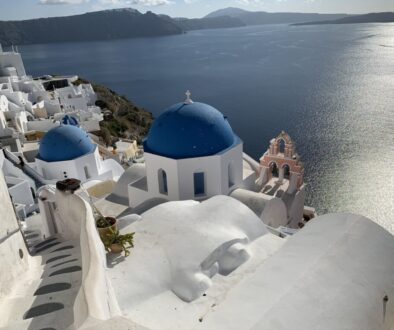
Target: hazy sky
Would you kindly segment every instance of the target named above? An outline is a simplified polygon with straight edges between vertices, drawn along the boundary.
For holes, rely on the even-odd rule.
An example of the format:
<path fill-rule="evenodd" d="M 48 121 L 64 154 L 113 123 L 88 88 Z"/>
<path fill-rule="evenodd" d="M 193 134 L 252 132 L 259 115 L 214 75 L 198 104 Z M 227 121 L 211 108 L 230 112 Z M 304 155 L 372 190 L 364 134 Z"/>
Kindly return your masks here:
<path fill-rule="evenodd" d="M 384 11 L 394 11 L 394 0 L 0 0 L 0 20 L 15 20 L 40 17 L 57 16 L 62 16 L 112 8 L 131 7 L 135 8 L 143 12 L 150 10 L 156 13 L 164 13 L 172 16 L 195 17 L 201 17 L 214 10 L 231 6 L 243 8 L 248 10 L 281 11 L 306 12 L 335 13 L 362 13 Z"/>

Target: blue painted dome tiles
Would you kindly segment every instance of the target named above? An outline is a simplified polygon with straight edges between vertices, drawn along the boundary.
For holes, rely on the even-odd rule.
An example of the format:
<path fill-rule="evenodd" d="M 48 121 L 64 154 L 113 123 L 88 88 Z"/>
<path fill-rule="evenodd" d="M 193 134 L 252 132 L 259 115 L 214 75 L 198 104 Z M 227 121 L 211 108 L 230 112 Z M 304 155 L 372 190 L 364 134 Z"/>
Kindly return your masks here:
<path fill-rule="evenodd" d="M 154 154 L 176 159 L 202 157 L 217 154 L 234 146 L 241 141 L 233 132 L 231 127 L 226 118 L 216 109 L 204 103 L 194 102 L 196 103 L 179 103 L 172 106 L 156 119 L 152 127 L 144 144 L 145 151 Z"/>
<path fill-rule="evenodd" d="M 37 158 L 47 162 L 55 162 L 72 160 L 93 152 L 95 150 L 95 146 L 90 139 L 86 132 L 77 126 L 69 125 L 61 125 L 48 131 L 40 142 L 39 151 Z"/>

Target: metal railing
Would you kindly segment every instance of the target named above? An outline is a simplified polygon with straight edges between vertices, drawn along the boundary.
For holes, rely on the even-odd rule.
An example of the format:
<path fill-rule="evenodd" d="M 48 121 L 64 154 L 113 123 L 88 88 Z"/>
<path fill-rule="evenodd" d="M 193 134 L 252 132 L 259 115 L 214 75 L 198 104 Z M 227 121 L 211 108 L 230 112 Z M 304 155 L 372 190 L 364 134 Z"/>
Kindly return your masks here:
<path fill-rule="evenodd" d="M 3 152 L 6 159 L 13 163 L 15 166 L 21 170 L 35 182 L 37 187 L 38 188 L 45 185 L 50 184 L 55 182 L 56 181 L 47 180 L 43 178 L 40 174 L 31 167 L 25 163 L 23 164 L 19 158 L 11 152 L 4 148 L 3 147 Z"/>

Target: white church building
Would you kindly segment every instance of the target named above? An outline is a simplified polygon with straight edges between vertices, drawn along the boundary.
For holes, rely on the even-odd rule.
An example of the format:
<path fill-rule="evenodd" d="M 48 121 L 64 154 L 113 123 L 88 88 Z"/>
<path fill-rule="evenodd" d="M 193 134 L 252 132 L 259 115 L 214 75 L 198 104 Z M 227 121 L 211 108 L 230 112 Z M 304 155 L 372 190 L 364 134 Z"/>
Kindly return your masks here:
<path fill-rule="evenodd" d="M 257 216 L 264 220 L 267 226 L 274 228 L 299 228 L 304 220 L 315 216 L 314 208 L 305 207 L 305 186 L 303 182 L 303 168 L 290 138 L 286 133 L 287 148 L 291 145 L 292 154 L 290 158 L 279 152 L 268 159 L 265 153 L 259 163 L 243 152 L 243 141 L 234 133 L 225 115 L 210 105 L 192 101 L 188 91 L 186 100 L 169 107 L 155 120 L 143 145 L 145 163 L 134 165 L 127 169 L 117 183 L 112 195 L 106 200 L 128 206 L 134 209 L 145 209 L 160 202 L 189 200 L 203 201 L 218 195 L 230 196 L 240 201 L 254 211 Z M 276 176 L 272 163 L 280 165 L 280 160 L 286 167 L 286 175 Z M 299 177 L 297 185 L 291 184 L 291 180 Z M 275 141 L 280 142 L 283 138 L 281 134 Z"/>
<path fill-rule="evenodd" d="M 102 160 L 97 145 L 93 143 L 87 133 L 82 129 L 73 125 L 60 125 L 47 132 L 40 143 L 38 154 L 35 160 L 35 166 L 38 173 L 47 180 L 63 180 L 69 178 L 75 178 L 85 182 L 92 180 L 117 180 L 124 171 L 121 165 L 112 159 Z"/>
<path fill-rule="evenodd" d="M 186 101 L 172 106 L 156 119 L 144 144 L 144 152 L 146 175 L 129 184 L 129 198 L 130 206 L 134 207 L 152 198 L 163 198 L 171 201 L 180 200 L 203 200 L 218 195 L 229 195 L 234 189 L 247 186 L 253 173 L 248 171 L 246 178 L 243 174 L 243 144 L 241 140 L 233 131 L 226 117 L 216 109 L 209 105 L 197 102 L 192 102 L 189 93 Z"/>

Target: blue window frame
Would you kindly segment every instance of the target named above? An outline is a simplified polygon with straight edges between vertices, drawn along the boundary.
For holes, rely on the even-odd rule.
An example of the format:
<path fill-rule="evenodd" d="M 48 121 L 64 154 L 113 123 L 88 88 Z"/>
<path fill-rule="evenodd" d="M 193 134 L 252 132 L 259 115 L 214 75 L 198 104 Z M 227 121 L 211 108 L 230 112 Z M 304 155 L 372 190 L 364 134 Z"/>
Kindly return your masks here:
<path fill-rule="evenodd" d="M 196 172 L 198 173 L 194 173 L 194 195 L 197 196 L 205 195 L 205 173 L 203 172 Z"/>

